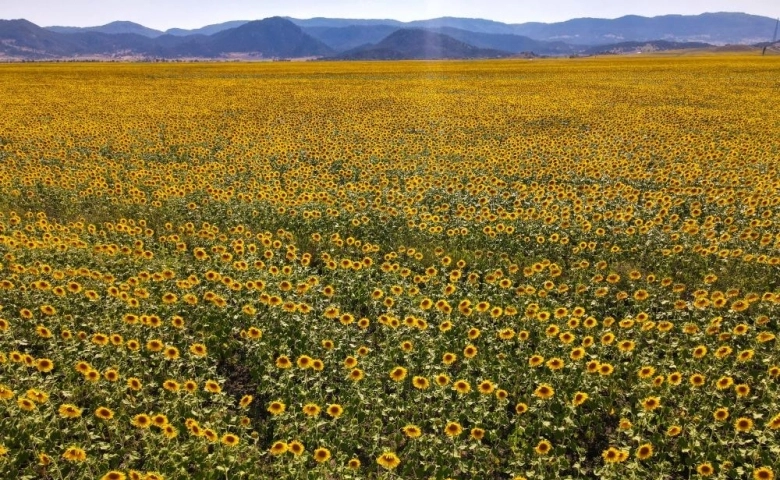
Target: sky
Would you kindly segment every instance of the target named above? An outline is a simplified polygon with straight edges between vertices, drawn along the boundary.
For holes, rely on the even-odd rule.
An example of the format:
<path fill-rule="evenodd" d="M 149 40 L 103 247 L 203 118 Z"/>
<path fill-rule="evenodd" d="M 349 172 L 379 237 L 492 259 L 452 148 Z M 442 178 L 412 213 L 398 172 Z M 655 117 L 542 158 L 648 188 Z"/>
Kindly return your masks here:
<path fill-rule="evenodd" d="M 41 26 L 97 26 L 116 20 L 128 20 L 161 30 L 176 27 L 189 29 L 231 20 L 255 20 L 277 15 L 299 18 L 325 17 L 338 18 L 387 18 L 406 21 L 448 16 L 492 19 L 507 23 L 520 23 L 532 21 L 554 22 L 581 17 L 613 18 L 630 14 L 649 16 L 668 14 L 695 14 L 720 11 L 749 13 L 777 18 L 780 14 L 780 0 L 643 0 L 636 2 L 620 0 L 386 0 L 91 0 L 0 0 L 0 19 L 24 18 Z"/>

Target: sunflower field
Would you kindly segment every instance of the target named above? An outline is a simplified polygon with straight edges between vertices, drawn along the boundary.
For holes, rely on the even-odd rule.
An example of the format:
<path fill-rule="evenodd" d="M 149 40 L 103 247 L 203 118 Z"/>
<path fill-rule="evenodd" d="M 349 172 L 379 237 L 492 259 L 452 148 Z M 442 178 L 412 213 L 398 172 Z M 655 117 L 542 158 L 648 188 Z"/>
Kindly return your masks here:
<path fill-rule="evenodd" d="M 196 64 L 34 64 L 0 65 L 0 479 L 587 479 L 774 479 L 780 465 L 780 57 L 717 56 L 437 62 Z"/>

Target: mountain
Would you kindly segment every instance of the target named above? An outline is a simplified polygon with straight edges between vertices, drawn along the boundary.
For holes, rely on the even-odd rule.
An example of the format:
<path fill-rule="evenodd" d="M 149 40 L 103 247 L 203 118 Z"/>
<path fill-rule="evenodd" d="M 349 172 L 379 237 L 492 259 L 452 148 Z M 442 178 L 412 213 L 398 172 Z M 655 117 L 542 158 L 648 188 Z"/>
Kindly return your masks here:
<path fill-rule="evenodd" d="M 650 53 L 660 51 L 674 50 L 695 49 L 708 49 L 713 47 L 713 45 L 700 42 L 674 42 L 662 40 L 654 40 L 656 41 L 636 42 L 638 41 L 624 42 L 606 45 L 590 47 L 580 53 L 591 55 L 602 54 Z"/>
<path fill-rule="evenodd" d="M 365 20 L 317 18 L 307 20 L 289 19 L 303 28 L 318 27 L 346 27 L 354 25 L 367 26 L 388 25 L 400 28 L 418 28 L 438 30 L 457 29 L 476 33 L 525 36 L 535 40 L 558 41 L 580 45 L 598 45 L 628 41 L 666 40 L 681 42 L 704 42 L 716 44 L 748 44 L 771 41 L 776 19 L 741 13 L 720 12 L 697 15 L 669 15 L 650 17 L 631 15 L 613 19 L 581 18 L 555 23 L 540 23 L 536 22 L 513 24 L 481 19 L 445 17 L 407 22 L 387 20 Z"/>
<path fill-rule="evenodd" d="M 135 34 L 151 38 L 154 38 L 163 35 L 163 32 L 149 28 L 139 24 L 127 21 L 115 21 L 102 26 L 86 27 L 75 27 L 55 26 L 45 27 L 45 29 L 51 31 L 59 33 L 73 33 L 94 32 L 110 34 Z"/>
<path fill-rule="evenodd" d="M 303 28 L 318 27 L 334 28 L 352 26 L 352 25 L 365 26 L 389 25 L 401 28 L 406 25 L 404 22 L 388 19 L 347 19 L 329 18 L 317 17 L 309 19 L 299 19 L 288 17 L 283 17 Z"/>
<path fill-rule="evenodd" d="M 332 49 L 320 41 L 303 32 L 300 27 L 281 17 L 272 17 L 262 20 L 249 22 L 236 28 L 221 31 L 210 36 L 210 48 L 213 53 L 242 52 L 260 52 L 265 57 L 282 57 L 286 58 L 329 55 L 334 53 Z"/>
<path fill-rule="evenodd" d="M 336 58 L 354 60 L 389 60 L 412 59 L 455 59 L 509 57 L 509 53 L 491 49 L 482 49 L 465 43 L 443 34 L 420 29 L 402 29 L 394 32 L 378 43 L 364 46 L 345 52 Z"/>
<path fill-rule="evenodd" d="M 528 52 L 544 55 L 568 55 L 576 53 L 581 49 L 559 41 L 555 42 L 551 42 L 534 40 L 525 36 L 506 34 L 498 34 L 480 33 L 448 27 L 433 29 L 433 31 L 444 34 L 463 42 L 477 47 L 498 50 L 515 53 Z"/>
<path fill-rule="evenodd" d="M 392 25 L 352 25 L 343 27 L 324 27 L 320 26 L 308 27 L 302 27 L 303 31 L 324 43 L 337 52 L 342 52 L 356 48 L 363 45 L 377 43 L 400 28 Z"/>
<path fill-rule="evenodd" d="M 140 35 L 132 34 L 108 34 L 91 31 L 63 34 L 44 29 L 26 20 L 0 20 L 0 54 L 12 57 L 39 59 L 76 56 L 83 55 L 115 55 L 120 52 L 124 53 L 149 50 L 153 45 L 154 40 Z"/>
<path fill-rule="evenodd" d="M 513 24 L 512 25 L 490 20 L 465 18 L 447 17 L 443 17 L 433 19 L 408 22 L 405 27 L 430 29 L 443 28 L 452 28 L 479 33 L 498 34 L 516 34 Z"/>
<path fill-rule="evenodd" d="M 186 30 L 188 29 L 173 28 L 166 30 L 166 34 L 177 36 L 200 35 L 211 35 L 219 32 L 225 30 L 236 28 L 250 22 L 249 20 L 240 20 L 236 21 L 230 21 L 222 23 L 209 25 L 196 29 Z"/>
<path fill-rule="evenodd" d="M 515 34 L 527 36 L 539 40 L 554 40 L 583 45 L 596 45 L 626 41 L 665 40 L 683 42 L 705 42 L 715 44 L 748 44 L 771 40 L 776 20 L 771 18 L 739 13 L 728 13 L 720 12 L 692 16 L 678 15 L 667 15 L 654 17 L 626 16 L 615 19 L 580 18 L 558 23 L 527 23 L 512 26 Z"/>
<path fill-rule="evenodd" d="M 186 57 L 213 58 L 233 54 L 248 54 L 254 57 L 305 57 L 330 55 L 334 52 L 328 46 L 306 34 L 296 25 L 279 17 L 250 22 L 235 28 L 222 31 L 210 36 L 200 35 L 177 36 L 166 34 L 153 38 L 131 33 L 110 34 L 92 31 L 80 31 L 73 33 L 60 33 L 42 28 L 26 20 L 0 20 L 0 56 L 30 59 L 51 59 L 90 56 L 113 57 L 145 57 L 178 58 Z"/>

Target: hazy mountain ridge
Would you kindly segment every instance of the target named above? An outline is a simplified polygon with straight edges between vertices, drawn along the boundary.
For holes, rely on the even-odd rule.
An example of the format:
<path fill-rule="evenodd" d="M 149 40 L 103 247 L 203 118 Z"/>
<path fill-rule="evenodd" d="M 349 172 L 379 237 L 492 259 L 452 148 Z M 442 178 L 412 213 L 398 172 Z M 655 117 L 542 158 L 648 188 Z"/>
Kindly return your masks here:
<path fill-rule="evenodd" d="M 198 57 L 212 58 L 233 54 L 251 54 L 256 57 L 313 57 L 334 54 L 333 49 L 303 32 L 298 26 L 279 17 L 274 17 L 246 23 L 236 28 L 222 31 L 210 36 L 200 35 L 176 36 L 167 34 L 152 38 L 132 33 L 110 34 L 92 31 L 69 33 L 60 33 L 41 28 L 25 20 L 0 20 L 0 53 L 6 56 L 31 59 L 64 58 L 95 55 L 104 56 L 146 56 L 166 58 Z"/>
<path fill-rule="evenodd" d="M 262 20 L 225 22 L 191 30 L 171 29 L 164 32 L 131 22 L 119 21 L 96 27 L 39 27 L 25 20 L 0 21 L 0 56 L 18 59 L 48 59 L 81 57 L 92 55 L 114 57 L 209 58 L 248 56 L 252 58 L 333 57 L 397 58 L 431 58 L 431 44 L 442 58 L 472 58 L 532 52 L 543 55 L 562 55 L 661 50 L 672 48 L 700 48 L 727 43 L 764 44 L 771 41 L 776 21 L 770 18 L 738 13 L 709 13 L 693 16 L 669 15 L 654 17 L 627 16 L 616 19 L 581 18 L 552 24 L 530 23 L 512 25 L 490 20 L 446 17 L 410 22 L 376 19 L 339 19 L 317 18 L 304 20 L 284 17 L 274 17 Z M 427 32 L 447 37 L 417 33 L 392 36 L 401 30 Z M 408 40 L 417 38 L 419 45 L 408 44 Z M 492 51 L 476 53 L 479 49 Z"/>
<path fill-rule="evenodd" d="M 76 33 L 93 32 L 109 34 L 137 34 L 151 38 L 155 38 L 163 35 L 167 32 L 152 29 L 136 23 L 127 21 L 116 21 L 101 26 L 87 27 L 74 27 L 56 26 L 44 27 L 48 30 L 59 33 Z"/>
<path fill-rule="evenodd" d="M 282 17 L 303 28 L 338 28 L 354 26 L 440 29 L 453 28 L 477 33 L 525 36 L 535 40 L 548 41 L 560 41 L 580 45 L 593 45 L 629 41 L 664 40 L 685 42 L 698 41 L 719 44 L 747 44 L 771 41 L 776 19 L 742 13 L 716 12 L 697 15 L 666 15 L 651 17 L 629 15 L 613 19 L 579 18 L 553 23 L 530 22 L 517 24 L 511 24 L 482 19 L 447 17 L 406 22 L 388 19 L 352 19 L 326 18 L 298 19 L 290 17 Z M 238 27 L 249 20 L 240 20 L 221 23 L 190 30 L 174 28 L 162 32 L 129 22 L 114 22 L 98 27 L 46 27 L 61 33 L 73 33 L 83 31 L 96 31 L 101 33 L 135 33 L 152 37 L 165 33 L 178 36 L 197 34 L 211 35 L 220 31 Z M 117 28 L 125 28 L 121 32 Z"/>
<path fill-rule="evenodd" d="M 455 39 L 447 35 L 422 29 L 401 29 L 394 32 L 378 43 L 364 46 L 345 52 L 337 57 L 338 59 L 363 60 L 439 59 L 495 58 L 499 58 L 511 56 L 509 52 L 490 49 L 482 49 Z"/>
<path fill-rule="evenodd" d="M 534 23 L 515 25 L 514 33 L 540 40 L 558 40 L 581 45 L 594 45 L 629 41 L 666 40 L 682 42 L 696 41 L 717 44 L 748 44 L 771 40 L 777 19 L 740 13 L 717 12 L 692 16 L 676 15 L 668 15 L 653 17 L 644 17 L 632 15 L 611 19 L 580 18 L 552 24 Z"/>

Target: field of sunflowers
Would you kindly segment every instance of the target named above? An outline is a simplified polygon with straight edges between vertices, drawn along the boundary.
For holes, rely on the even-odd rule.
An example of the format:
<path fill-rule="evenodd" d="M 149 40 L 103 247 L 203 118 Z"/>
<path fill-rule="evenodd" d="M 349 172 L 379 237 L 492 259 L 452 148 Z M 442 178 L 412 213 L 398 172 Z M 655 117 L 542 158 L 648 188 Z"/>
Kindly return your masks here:
<path fill-rule="evenodd" d="M 576 479 L 774 479 L 780 472 L 780 193 L 780 57 L 720 56 L 421 63 L 53 64 L 0 65 L 0 478 L 7 479 Z"/>

